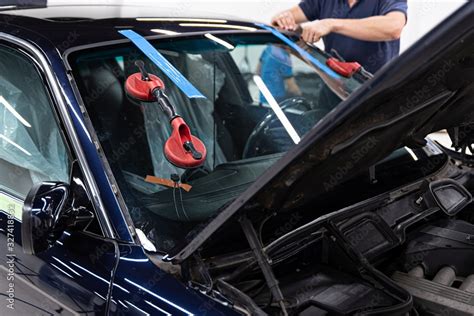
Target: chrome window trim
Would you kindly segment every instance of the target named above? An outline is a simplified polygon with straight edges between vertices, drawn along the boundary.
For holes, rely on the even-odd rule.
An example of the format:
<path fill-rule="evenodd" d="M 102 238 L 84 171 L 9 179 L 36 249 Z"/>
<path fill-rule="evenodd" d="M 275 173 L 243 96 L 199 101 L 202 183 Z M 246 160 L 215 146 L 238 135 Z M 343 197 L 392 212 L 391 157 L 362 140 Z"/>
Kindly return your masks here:
<path fill-rule="evenodd" d="M 115 233 L 112 225 L 105 211 L 105 207 L 101 198 L 97 184 L 94 179 L 73 124 L 68 112 L 67 106 L 57 78 L 54 74 L 48 62 L 42 52 L 32 44 L 24 40 L 6 33 L 0 31 L 0 39 L 18 46 L 24 49 L 33 56 L 33 61 L 38 63 L 45 76 L 52 93 L 53 100 L 57 105 L 58 111 L 66 129 L 67 134 L 70 138 L 71 144 L 79 162 L 79 164 L 84 175 L 86 184 L 98 214 L 98 219 L 102 230 L 106 238 L 116 239 Z"/>

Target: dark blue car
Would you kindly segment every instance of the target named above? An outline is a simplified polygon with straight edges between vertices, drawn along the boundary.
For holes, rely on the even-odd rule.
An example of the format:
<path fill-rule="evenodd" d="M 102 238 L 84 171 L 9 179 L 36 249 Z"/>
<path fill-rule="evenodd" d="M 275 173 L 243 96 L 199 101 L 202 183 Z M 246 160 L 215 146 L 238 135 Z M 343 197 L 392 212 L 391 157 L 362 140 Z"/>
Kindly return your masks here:
<path fill-rule="evenodd" d="M 175 12 L 136 6 L 47 7 L 46 1 L 0 1 L 0 235 L 5 255 L 0 262 L 1 315 L 447 315 L 474 315 L 474 208 L 471 203 L 474 190 L 474 76 L 474 4 L 470 2 L 404 54 L 373 77 L 357 64 L 331 55 L 301 41 L 296 33 L 284 33 L 263 24 L 200 16 L 180 17 Z M 449 149 L 426 137 L 437 130 L 449 135 L 454 145 Z"/>

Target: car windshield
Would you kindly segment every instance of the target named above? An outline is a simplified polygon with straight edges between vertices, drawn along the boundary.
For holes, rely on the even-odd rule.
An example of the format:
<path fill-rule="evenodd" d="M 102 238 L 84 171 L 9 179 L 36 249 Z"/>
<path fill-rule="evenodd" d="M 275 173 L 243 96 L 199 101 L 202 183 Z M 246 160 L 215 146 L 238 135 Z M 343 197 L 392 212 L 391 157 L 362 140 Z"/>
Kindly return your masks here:
<path fill-rule="evenodd" d="M 205 34 L 182 38 L 164 38 L 151 41 L 152 45 L 188 79 L 206 98 L 202 99 L 190 99 L 152 62 L 130 43 L 97 47 L 73 52 L 69 59 L 81 96 L 104 152 L 108 163 L 136 227 L 144 232 L 159 250 L 166 251 L 183 243 L 187 234 L 207 221 L 245 190 L 266 170 L 274 164 L 313 127 L 362 83 L 358 79 L 339 77 L 325 68 L 327 56 L 322 52 L 299 41 L 294 42 L 312 57 L 304 56 L 271 33 L 236 33 Z M 158 76 L 164 81 L 170 101 L 189 126 L 192 133 L 203 141 L 207 149 L 207 157 L 204 165 L 196 169 L 181 169 L 168 162 L 163 153 L 163 147 L 171 132 L 171 126 L 157 103 L 139 103 L 126 95 L 124 85 L 126 78 L 139 71 L 134 62 L 138 60 L 144 60 L 147 71 Z M 182 186 L 170 180 L 179 178 Z"/>

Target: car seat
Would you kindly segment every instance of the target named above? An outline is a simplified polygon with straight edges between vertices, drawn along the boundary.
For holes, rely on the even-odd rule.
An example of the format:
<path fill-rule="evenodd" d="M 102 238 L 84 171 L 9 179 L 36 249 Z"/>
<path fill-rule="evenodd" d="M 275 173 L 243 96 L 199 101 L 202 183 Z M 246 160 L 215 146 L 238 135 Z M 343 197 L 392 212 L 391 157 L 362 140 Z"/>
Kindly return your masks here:
<path fill-rule="evenodd" d="M 139 107 L 135 106 L 126 96 L 123 88 L 125 79 L 124 72 L 115 59 L 81 62 L 79 69 L 85 86 L 84 100 L 100 141 L 106 152 L 109 163 L 114 170 L 125 170 L 144 177 L 151 172 L 152 168 L 149 148 L 143 125 L 143 117 Z"/>

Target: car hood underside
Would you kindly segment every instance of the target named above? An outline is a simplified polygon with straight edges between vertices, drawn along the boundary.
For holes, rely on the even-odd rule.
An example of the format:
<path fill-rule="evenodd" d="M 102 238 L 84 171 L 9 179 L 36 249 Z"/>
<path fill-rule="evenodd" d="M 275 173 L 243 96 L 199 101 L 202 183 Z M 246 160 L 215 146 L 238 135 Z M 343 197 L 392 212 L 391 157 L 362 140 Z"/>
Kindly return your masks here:
<path fill-rule="evenodd" d="M 425 137 L 435 131 L 462 127 L 466 134 L 474 128 L 474 30 L 472 22 L 474 18 L 474 3 L 468 3 L 399 58 L 384 68 L 312 129 L 306 137 L 235 201 L 224 209 L 201 231 L 192 233 L 193 237 L 185 248 L 177 251 L 171 258 L 178 262 L 185 259 L 226 222 L 249 210 L 263 209 L 281 212 L 301 207 L 333 187 L 346 181 L 363 170 L 367 170 L 395 150 L 404 146 L 415 148 L 426 145 Z"/>

